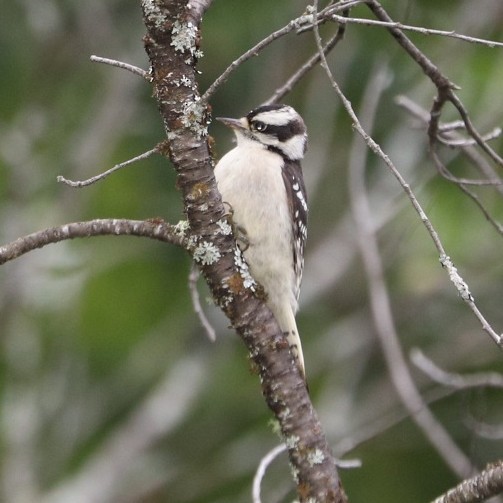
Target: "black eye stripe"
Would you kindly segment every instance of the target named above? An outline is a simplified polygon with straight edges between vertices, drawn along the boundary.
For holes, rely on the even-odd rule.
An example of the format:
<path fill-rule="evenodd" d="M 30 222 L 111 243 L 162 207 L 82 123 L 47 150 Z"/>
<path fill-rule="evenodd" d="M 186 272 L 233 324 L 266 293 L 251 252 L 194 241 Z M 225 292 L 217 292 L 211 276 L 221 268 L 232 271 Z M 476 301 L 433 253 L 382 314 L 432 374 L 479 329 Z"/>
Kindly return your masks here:
<path fill-rule="evenodd" d="M 254 129 L 259 132 L 263 132 L 268 135 L 276 137 L 280 142 L 286 141 L 296 135 L 304 133 L 304 127 L 299 121 L 293 121 L 285 125 L 267 125 L 261 122 L 253 123 Z"/>

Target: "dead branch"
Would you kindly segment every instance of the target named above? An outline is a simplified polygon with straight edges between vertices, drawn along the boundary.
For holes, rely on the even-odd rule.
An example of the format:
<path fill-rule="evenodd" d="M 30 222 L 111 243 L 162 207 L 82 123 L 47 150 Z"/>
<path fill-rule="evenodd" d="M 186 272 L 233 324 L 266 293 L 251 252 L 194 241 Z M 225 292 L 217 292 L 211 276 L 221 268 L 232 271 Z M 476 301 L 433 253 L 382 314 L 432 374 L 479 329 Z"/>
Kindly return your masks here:
<path fill-rule="evenodd" d="M 55 227 L 45 229 L 19 238 L 12 242 L 0 247 L 0 265 L 17 258 L 29 252 L 47 245 L 70 239 L 109 235 L 119 235 L 145 237 L 177 245 L 187 249 L 191 248 L 191 242 L 184 232 L 180 232 L 180 227 L 169 224 L 161 220 L 154 220 L 138 221 L 123 219 L 97 219 L 89 221 L 70 223 Z"/>

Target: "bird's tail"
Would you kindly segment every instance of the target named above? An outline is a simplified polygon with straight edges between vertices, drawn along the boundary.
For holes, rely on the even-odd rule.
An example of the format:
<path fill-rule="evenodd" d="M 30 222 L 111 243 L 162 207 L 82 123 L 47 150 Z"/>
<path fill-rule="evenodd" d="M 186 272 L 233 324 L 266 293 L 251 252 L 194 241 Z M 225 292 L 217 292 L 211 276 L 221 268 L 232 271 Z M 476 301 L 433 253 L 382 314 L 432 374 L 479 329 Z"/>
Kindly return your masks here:
<path fill-rule="evenodd" d="M 299 367 L 300 371 L 305 380 L 306 375 L 301 341 L 297 327 L 296 321 L 292 310 L 289 305 L 287 309 L 283 309 L 281 315 L 275 313 L 275 315 L 282 331 L 286 334 L 290 349 Z"/>

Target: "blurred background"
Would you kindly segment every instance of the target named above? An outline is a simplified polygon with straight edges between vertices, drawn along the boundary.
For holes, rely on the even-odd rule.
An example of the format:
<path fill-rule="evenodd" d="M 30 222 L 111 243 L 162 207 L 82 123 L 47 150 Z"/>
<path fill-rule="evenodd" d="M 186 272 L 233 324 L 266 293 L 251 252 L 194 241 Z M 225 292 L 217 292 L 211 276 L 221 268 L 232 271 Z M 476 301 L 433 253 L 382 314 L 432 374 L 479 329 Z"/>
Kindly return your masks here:
<path fill-rule="evenodd" d="M 199 286 L 204 308 L 217 333 L 216 343 L 210 343 L 193 311 L 188 288 L 189 258 L 183 251 L 160 243 L 131 237 L 104 237 L 54 244 L 0 267 L 1 408 L 0 413 L 0 500 L 11 503 L 110 502 L 249 503 L 253 475 L 262 457 L 279 443 L 243 345 L 210 301 L 204 285 Z M 140 219 L 160 217 L 174 224 L 184 217 L 173 171 L 165 159 L 158 157 L 130 166 L 98 184 L 79 190 L 56 183 L 56 175 L 83 180 L 151 148 L 165 135 L 149 85 L 126 71 L 89 62 L 90 54 L 122 60 L 146 69 L 140 1 L 19 0 L 3 4 L 0 26 L 0 244 L 31 232 L 68 222 L 110 217 Z M 359 253 L 348 185 L 348 169 L 355 132 L 322 69 L 318 66 L 283 100 L 297 108 L 307 123 L 310 139 L 304 170 L 310 203 L 310 227 L 299 319 L 311 395 L 337 456 L 362 460 L 362 468 L 341 472 L 351 502 L 428 502 L 459 480 L 411 419 L 393 386 L 369 306 L 368 283 Z M 460 298 L 439 264 L 437 251 L 401 188 L 380 161 L 370 154 L 366 162 L 366 183 L 398 337 L 413 379 L 439 422 L 477 469 L 502 455 L 503 393 L 487 386 L 456 390 L 437 383 L 409 362 L 409 352 L 415 347 L 446 371 L 465 374 L 503 370 L 502 355 Z M 332 72 L 358 113 L 377 72 L 386 77 L 386 88 L 380 93 L 372 133 L 415 191 L 461 275 L 467 280 L 478 305 L 497 332 L 503 330 L 503 262 L 501 236 L 457 186 L 439 177 L 428 155 L 425 127 L 394 102 L 402 94 L 428 110 L 436 89 L 382 28 L 348 25 L 344 39 L 328 57 Z M 304 12 L 308 2 L 297 0 L 216 0 L 204 18 L 200 84 L 203 91 L 242 52 Z M 503 123 L 503 50 L 447 38 L 409 34 L 413 41 L 462 89 L 458 93 L 480 131 L 485 132 Z M 267 99 L 317 48 L 312 33 L 291 33 L 240 67 L 212 98 L 214 116 L 240 116 Z M 396 21 L 503 42 L 503 5 L 500 0 L 382 1 Z M 295 495 L 285 454 L 270 467 L 263 485 L 263 502 L 293 501 Z M 455 176 L 481 177 L 456 150 L 444 148 L 440 155 Z M 501 193 L 493 187 L 475 189 L 493 218 L 503 220 Z M 218 157 L 232 147 L 232 136 L 221 124 L 210 126 Z M 351 12 L 354 17 L 371 17 L 362 5 Z M 322 37 L 330 37 L 336 26 L 322 26 Z M 447 106 L 444 121 L 460 118 Z M 490 143 L 501 154 L 502 140 Z"/>

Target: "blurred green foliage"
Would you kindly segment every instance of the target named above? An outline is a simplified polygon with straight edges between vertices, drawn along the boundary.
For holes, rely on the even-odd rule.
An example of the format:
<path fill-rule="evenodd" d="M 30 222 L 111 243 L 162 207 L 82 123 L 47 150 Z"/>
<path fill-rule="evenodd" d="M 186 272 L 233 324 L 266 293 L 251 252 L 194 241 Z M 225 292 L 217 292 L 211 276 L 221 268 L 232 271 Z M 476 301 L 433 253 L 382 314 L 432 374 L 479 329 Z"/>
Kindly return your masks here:
<path fill-rule="evenodd" d="M 250 501 L 251 480 L 261 457 L 278 442 L 243 346 L 211 303 L 204 285 L 200 285 L 203 306 L 218 334 L 216 344 L 208 342 L 192 309 L 187 284 L 189 257 L 182 251 L 156 242 L 124 237 L 106 237 L 48 246 L 1 267 L 0 309 L 2 410 L 1 499 L 10 503 L 74 501 L 115 502 L 237 503 Z M 139 2 L 50 0 L 35 3 L 28 0 L 4 4 L 0 23 L 0 235 L 2 243 L 42 228 L 78 220 L 112 217 L 141 219 L 159 216 L 173 223 L 184 218 L 174 172 L 164 159 L 155 158 L 130 166 L 96 185 L 79 190 L 56 184 L 56 175 L 82 180 L 153 147 L 165 135 L 149 86 L 132 74 L 88 61 L 91 54 L 120 59 L 147 69 L 148 63 L 142 47 L 143 29 Z M 351 501 L 422 503 L 433 498 L 458 480 L 404 412 L 390 381 L 370 315 L 366 280 L 357 251 L 349 207 L 346 165 L 355 132 L 319 66 L 285 100 L 297 108 L 307 122 L 311 143 L 304 167 L 310 199 L 310 234 L 299 323 L 304 342 L 311 393 L 335 449 L 346 439 L 362 440 L 355 450 L 343 454 L 361 459 L 364 467 L 341 473 Z M 501 237 L 459 188 L 439 177 L 428 156 L 425 130 L 393 101 L 403 93 L 428 110 L 435 88 L 382 28 L 348 25 L 346 37 L 328 58 L 336 78 L 358 112 L 368 82 L 377 69 L 388 65 L 390 82 L 380 101 L 373 134 L 414 189 L 479 305 L 497 331 L 503 327 Z M 405 353 L 417 346 L 447 371 L 461 372 L 502 371 L 501 354 L 459 298 L 438 263 L 436 251 L 404 194 L 379 160 L 368 155 L 368 181 L 395 320 Z M 299 0 L 215 1 L 204 18 L 200 85 L 203 91 L 239 54 L 304 11 L 307 3 Z M 412 34 L 411 38 L 460 88 L 459 95 L 482 133 L 502 124 L 502 50 L 445 38 Z M 240 116 L 264 100 L 316 50 L 312 33 L 283 37 L 239 68 L 212 98 L 214 116 Z M 454 392 L 411 370 L 437 416 L 477 467 L 497 458 L 502 449 L 501 439 L 486 440 L 476 432 L 503 422 L 502 394 L 488 389 Z M 503 41 L 503 9 L 499 1 L 411 1 L 382 3 L 397 21 Z M 294 495 L 284 454 L 271 468 L 264 483 L 264 501 L 292 501 Z M 479 177 L 467 160 L 453 150 L 442 149 L 441 156 L 456 176 Z M 501 194 L 492 187 L 474 188 L 493 217 L 503 220 Z M 211 126 L 219 156 L 233 145 L 230 133 L 219 125 Z M 351 12 L 356 18 L 370 15 L 363 6 Z M 452 109 L 446 109 L 445 121 L 458 118 Z M 322 33 L 328 36 L 336 27 L 324 25 Z M 502 140 L 490 143 L 501 154 Z"/>

